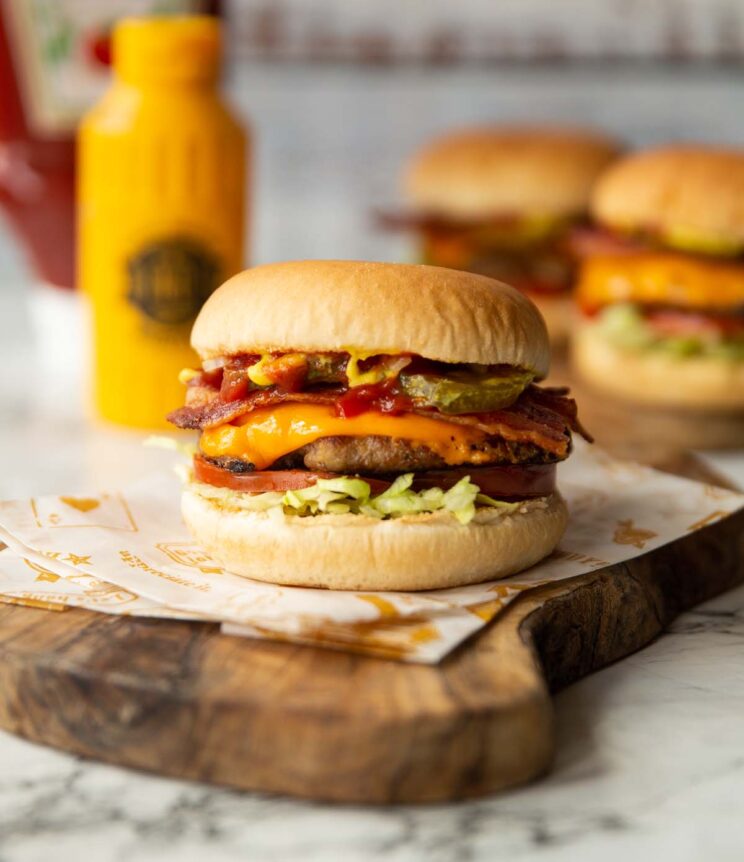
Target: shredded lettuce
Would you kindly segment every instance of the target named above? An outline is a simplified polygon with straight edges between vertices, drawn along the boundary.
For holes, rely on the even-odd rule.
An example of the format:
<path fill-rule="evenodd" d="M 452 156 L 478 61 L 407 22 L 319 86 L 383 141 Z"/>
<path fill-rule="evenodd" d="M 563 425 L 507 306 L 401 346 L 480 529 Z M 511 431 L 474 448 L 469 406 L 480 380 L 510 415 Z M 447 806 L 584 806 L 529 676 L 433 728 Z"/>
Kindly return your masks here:
<path fill-rule="evenodd" d="M 411 487 L 414 475 L 410 473 L 401 475 L 383 492 L 373 496 L 369 484 L 362 479 L 351 477 L 320 479 L 310 487 L 294 491 L 250 494 L 199 483 L 198 490 L 201 495 L 234 507 L 250 511 L 275 512 L 304 517 L 326 514 L 358 514 L 381 520 L 412 514 L 448 511 L 463 525 L 468 524 L 475 516 L 477 507 L 489 507 L 501 509 L 507 513 L 516 510 L 522 503 L 506 503 L 480 493 L 480 489 L 466 476 L 446 491 L 436 487 L 416 492 Z"/>
<path fill-rule="evenodd" d="M 737 361 L 744 361 L 744 338 L 718 338 L 687 336 L 663 336 L 654 331 L 646 322 L 637 306 L 630 304 L 618 304 L 604 309 L 600 315 L 598 325 L 608 340 L 620 348 L 639 351 L 652 350 L 681 358 L 688 357 L 715 358 Z"/>

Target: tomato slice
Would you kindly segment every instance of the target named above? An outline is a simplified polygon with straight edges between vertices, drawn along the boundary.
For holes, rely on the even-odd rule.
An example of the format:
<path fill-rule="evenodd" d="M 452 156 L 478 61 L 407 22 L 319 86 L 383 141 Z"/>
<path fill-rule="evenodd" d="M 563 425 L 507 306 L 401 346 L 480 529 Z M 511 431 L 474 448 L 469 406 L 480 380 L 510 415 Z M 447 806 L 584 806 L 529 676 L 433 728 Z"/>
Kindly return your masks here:
<path fill-rule="evenodd" d="M 555 490 L 556 464 L 538 465 L 512 465 L 476 468 L 460 468 L 449 470 L 429 471 L 416 474 L 413 484 L 415 490 L 437 487 L 447 490 L 467 475 L 480 488 L 481 492 L 497 499 L 523 499 L 548 495 Z M 197 454 L 194 459 L 194 475 L 197 481 L 246 493 L 295 490 L 312 486 L 319 479 L 338 478 L 341 474 L 297 469 L 291 470 L 273 470 L 236 473 L 213 464 Z M 360 477 L 370 484 L 372 493 L 377 495 L 387 489 L 394 479 Z"/>
<path fill-rule="evenodd" d="M 335 477 L 339 474 L 301 470 L 280 470 L 237 473 L 213 464 L 197 454 L 193 460 L 194 475 L 197 481 L 246 493 L 260 493 L 270 491 L 298 490 L 315 484 L 318 479 Z"/>
<path fill-rule="evenodd" d="M 708 315 L 692 311 L 672 309 L 650 310 L 645 316 L 649 324 L 661 335 L 673 337 L 699 336 L 726 337 L 734 338 L 744 336 L 744 316 L 740 315 L 723 316 Z"/>
<path fill-rule="evenodd" d="M 426 471 L 415 475 L 413 489 L 418 490 L 434 487 L 448 489 L 465 476 L 469 476 L 471 482 L 477 485 L 481 492 L 496 499 L 524 499 L 549 495 L 556 490 L 556 463 L 532 465 L 503 465 Z"/>
<path fill-rule="evenodd" d="M 648 248 L 648 244 L 635 237 L 629 237 L 603 228 L 584 226 L 577 226 L 570 231 L 567 240 L 568 248 L 575 257 L 582 258 L 597 256 L 623 256 L 636 254 Z"/>

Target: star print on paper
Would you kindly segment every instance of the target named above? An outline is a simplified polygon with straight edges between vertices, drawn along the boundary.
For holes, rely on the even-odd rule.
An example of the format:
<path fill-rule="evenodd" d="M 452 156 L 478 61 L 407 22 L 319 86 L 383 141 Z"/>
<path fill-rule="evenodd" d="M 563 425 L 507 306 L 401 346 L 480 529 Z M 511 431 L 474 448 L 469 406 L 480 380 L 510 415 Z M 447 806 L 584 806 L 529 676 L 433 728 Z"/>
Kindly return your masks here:
<path fill-rule="evenodd" d="M 78 555 L 70 553 L 62 559 L 64 561 L 68 562 L 74 565 L 91 565 L 91 555 Z"/>
<path fill-rule="evenodd" d="M 27 567 L 38 573 L 34 581 L 41 582 L 46 582 L 55 583 L 61 579 L 61 576 L 31 560 L 24 558 L 23 561 Z"/>
<path fill-rule="evenodd" d="M 641 549 L 645 548 L 646 543 L 658 535 L 656 532 L 641 528 L 635 526 L 633 519 L 626 519 L 617 522 L 617 527 L 614 533 L 613 540 L 616 544 L 629 544 Z"/>
<path fill-rule="evenodd" d="M 40 572 L 35 579 L 38 582 L 47 582 L 54 583 L 60 580 L 60 576 L 51 572 L 47 571 L 40 571 Z"/>

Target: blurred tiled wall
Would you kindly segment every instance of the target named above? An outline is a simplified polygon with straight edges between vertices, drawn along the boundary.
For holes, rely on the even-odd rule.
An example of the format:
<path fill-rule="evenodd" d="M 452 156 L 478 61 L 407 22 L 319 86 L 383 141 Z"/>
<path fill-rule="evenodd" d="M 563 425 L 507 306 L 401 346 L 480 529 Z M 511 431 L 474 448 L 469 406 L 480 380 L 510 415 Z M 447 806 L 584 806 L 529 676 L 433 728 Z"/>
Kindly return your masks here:
<path fill-rule="evenodd" d="M 744 61 L 744 0 L 227 0 L 227 10 L 233 20 L 234 47 L 239 56 L 303 60 L 341 60 L 382 64 L 401 62 L 451 63 L 458 62 L 501 62 L 537 59 L 547 60 L 632 59 L 729 62 Z"/>

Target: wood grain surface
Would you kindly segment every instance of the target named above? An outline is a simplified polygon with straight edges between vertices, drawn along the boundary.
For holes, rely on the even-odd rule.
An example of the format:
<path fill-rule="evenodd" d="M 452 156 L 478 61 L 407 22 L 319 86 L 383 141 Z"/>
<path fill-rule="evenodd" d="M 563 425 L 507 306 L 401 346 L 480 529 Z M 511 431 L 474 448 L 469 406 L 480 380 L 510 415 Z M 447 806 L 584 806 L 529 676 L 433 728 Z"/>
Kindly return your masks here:
<path fill-rule="evenodd" d="M 223 636 L 213 625 L 110 617 L 80 610 L 57 613 L 0 604 L 0 726 L 29 739 L 109 763 L 240 788 L 335 801 L 378 803 L 452 800 L 490 793 L 534 778 L 549 768 L 554 750 L 551 692 L 646 645 L 680 612 L 744 580 L 744 511 L 632 561 L 523 594 L 487 629 L 438 666 L 415 666 L 318 649 Z"/>

